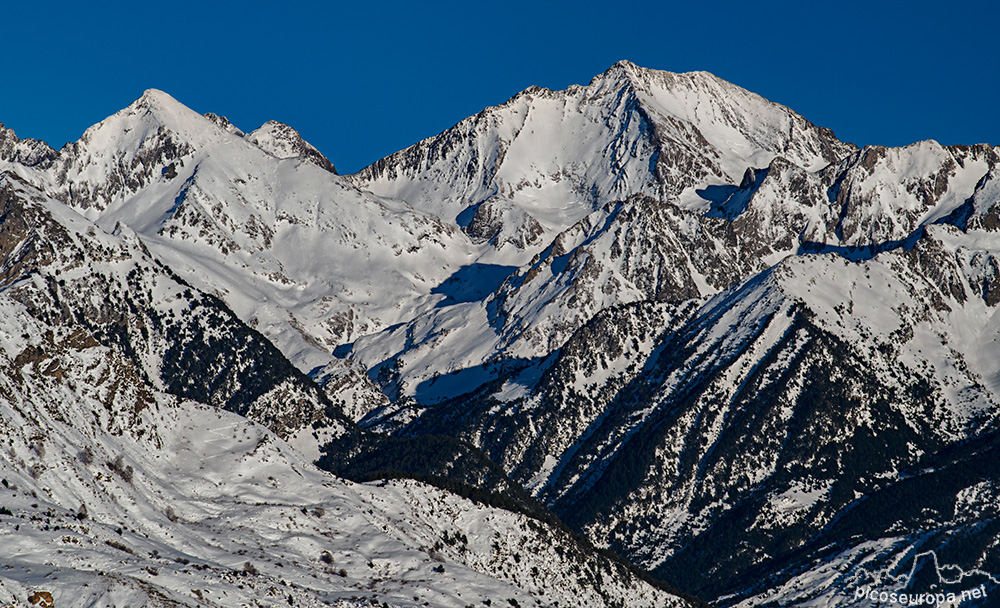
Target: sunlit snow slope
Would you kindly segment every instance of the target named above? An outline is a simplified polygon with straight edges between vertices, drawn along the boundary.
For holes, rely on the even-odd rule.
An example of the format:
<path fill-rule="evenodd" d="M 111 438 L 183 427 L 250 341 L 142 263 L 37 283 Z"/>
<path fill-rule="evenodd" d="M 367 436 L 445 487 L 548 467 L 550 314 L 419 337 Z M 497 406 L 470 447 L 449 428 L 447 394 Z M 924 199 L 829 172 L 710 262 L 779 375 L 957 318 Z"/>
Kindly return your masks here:
<path fill-rule="evenodd" d="M 413 481 L 359 486 L 319 471 L 270 431 L 237 415 L 161 393 L 141 381 L 141 373 L 111 349 L 99 345 L 83 331 L 42 324 L 18 304 L 0 296 L 3 375 L 0 379 L 0 427 L 5 438 L 0 461 L 0 601 L 20 606 L 39 593 L 50 593 L 56 606 L 187 606 L 334 605 L 449 606 L 516 601 L 525 606 L 676 606 L 680 602 L 580 547 L 568 534 L 519 515 L 482 506 Z"/>
<path fill-rule="evenodd" d="M 279 435 L 297 436 L 303 428 L 337 436 L 352 428 L 318 388 L 259 334 L 246 327 L 219 301 L 192 288 L 153 258 L 136 234 L 119 224 L 111 234 L 10 172 L 0 177 L 0 434 L 4 439 L 0 460 L 0 601 L 21 607 L 51 600 L 55 606 L 199 606 L 322 605 L 463 606 L 485 602 L 550 606 L 677 606 L 687 603 L 647 583 L 568 532 L 530 517 L 480 505 L 411 480 L 359 486 L 321 471 Z"/>

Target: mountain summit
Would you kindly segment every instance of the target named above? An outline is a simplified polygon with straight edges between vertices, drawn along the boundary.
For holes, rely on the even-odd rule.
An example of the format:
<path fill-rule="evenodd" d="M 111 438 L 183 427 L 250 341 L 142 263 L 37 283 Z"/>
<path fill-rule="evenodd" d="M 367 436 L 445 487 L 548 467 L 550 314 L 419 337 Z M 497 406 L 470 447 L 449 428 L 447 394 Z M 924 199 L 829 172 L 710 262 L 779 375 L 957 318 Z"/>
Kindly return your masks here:
<path fill-rule="evenodd" d="M 638 193 L 677 201 L 685 207 L 706 208 L 709 203 L 695 192 L 708 186 L 739 183 L 747 168 L 764 168 L 779 155 L 808 171 L 821 168 L 849 154 L 855 147 L 837 141 L 829 130 L 818 128 L 791 111 L 706 73 L 676 74 L 645 69 L 621 61 L 586 85 L 555 92 L 534 86 L 497 107 L 489 108 L 436 136 L 379 161 L 354 176 L 355 182 L 376 194 L 403 199 L 447 221 L 457 221 L 476 239 L 492 240 L 496 248 L 537 251 L 559 233 L 606 203 Z"/>
<path fill-rule="evenodd" d="M 246 136 L 246 139 L 277 158 L 304 158 L 330 172 L 336 174 L 337 172 L 332 163 L 313 146 L 301 138 L 298 132 L 287 125 L 274 121 L 269 121 L 253 132 Z"/>
<path fill-rule="evenodd" d="M 993 433 L 1000 404 L 995 291 L 1000 282 L 1000 241 L 996 240 L 1000 150 L 987 145 L 942 146 L 931 140 L 900 148 L 849 145 L 789 110 L 706 73 L 672 74 L 620 62 L 585 85 L 558 92 L 534 87 L 352 176 L 356 183 L 382 196 L 397 197 L 458 226 L 489 250 L 484 259 L 518 266 L 491 293 L 356 341 L 344 354 L 364 365 L 394 403 L 371 412 L 361 424 L 402 436 L 447 434 L 477 445 L 568 522 L 686 589 L 729 604 L 764 601 L 849 603 L 850 573 L 868 546 L 886 564 L 896 549 L 926 547 L 923 533 L 953 534 L 972 521 L 995 522 L 996 509 L 976 498 L 960 518 L 964 497 L 998 485 L 986 470 L 951 481 L 932 518 L 926 488 L 943 481 L 926 463 L 952 470 L 966 441 L 975 462 L 995 462 Z M 997 558 L 971 541 L 953 543 L 971 555 L 962 568 Z M 905 495 L 911 506 L 874 516 Z M 847 574 L 822 578 L 827 563 Z M 706 576 L 677 577 L 679 572 L 712 572 Z"/>

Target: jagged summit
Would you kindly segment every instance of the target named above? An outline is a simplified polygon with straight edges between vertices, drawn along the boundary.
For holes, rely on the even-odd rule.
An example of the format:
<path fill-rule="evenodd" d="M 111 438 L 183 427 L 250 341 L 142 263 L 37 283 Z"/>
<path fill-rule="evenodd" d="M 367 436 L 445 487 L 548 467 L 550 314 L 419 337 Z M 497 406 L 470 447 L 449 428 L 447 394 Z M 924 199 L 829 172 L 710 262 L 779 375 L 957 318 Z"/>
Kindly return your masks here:
<path fill-rule="evenodd" d="M 378 195 L 399 198 L 446 221 L 459 223 L 477 241 L 490 243 L 498 251 L 497 260 L 522 262 L 548 244 L 554 236 L 610 202 L 640 193 L 705 213 L 711 203 L 697 192 L 707 186 L 738 185 L 748 167 L 763 169 L 779 156 L 808 172 L 816 171 L 852 153 L 857 148 L 837 140 L 831 131 L 816 126 L 792 111 L 706 73 L 677 74 L 641 68 L 630 62 L 619 62 L 584 86 L 573 86 L 558 92 L 532 86 L 500 106 L 489 108 L 443 132 L 377 162 L 351 177 L 358 185 Z"/>
<path fill-rule="evenodd" d="M 247 140 L 255 144 L 263 150 L 280 159 L 301 158 L 335 174 L 337 173 L 333 164 L 316 148 L 304 140 L 297 130 L 285 124 L 273 120 L 267 122 L 259 128 L 246 136 Z"/>
<path fill-rule="evenodd" d="M 643 67 L 627 59 L 622 59 L 609 66 L 605 71 L 593 77 L 588 86 L 604 81 L 628 82 L 640 89 L 652 78 L 681 78 L 691 80 L 711 80 L 721 82 L 733 87 L 737 86 L 718 77 L 710 72 L 704 71 L 676 72 Z"/>
<path fill-rule="evenodd" d="M 46 143 L 38 140 L 30 139 L 20 140 L 12 129 L 7 128 L 4 124 L 0 122 L 0 161 L 6 161 L 28 166 L 34 166 L 48 161 L 55 155 L 55 151 Z"/>
<path fill-rule="evenodd" d="M 231 123 L 227 117 L 218 115 L 210 112 L 202 115 L 211 121 L 221 128 L 240 137 L 244 137 L 245 133 L 237 127 Z"/>

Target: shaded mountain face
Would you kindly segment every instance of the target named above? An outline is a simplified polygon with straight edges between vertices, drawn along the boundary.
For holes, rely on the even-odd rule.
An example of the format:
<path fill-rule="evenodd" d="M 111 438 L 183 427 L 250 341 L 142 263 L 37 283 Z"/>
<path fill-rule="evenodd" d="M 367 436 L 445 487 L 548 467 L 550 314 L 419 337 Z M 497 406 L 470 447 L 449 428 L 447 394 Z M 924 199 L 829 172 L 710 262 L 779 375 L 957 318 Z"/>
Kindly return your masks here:
<path fill-rule="evenodd" d="M 5 440 L 0 462 L 4 543 L 0 544 L 0 599 L 13 605 L 37 605 L 40 598 L 59 606 L 227 606 L 268 602 L 307 606 L 358 606 L 361 601 L 406 608 L 429 604 L 459 608 L 471 601 L 553 606 L 584 600 L 588 605 L 681 607 L 690 604 L 645 582 L 561 529 L 509 511 L 488 507 L 420 483 L 404 480 L 368 485 L 355 484 L 321 472 L 272 431 L 241 416 L 158 390 L 157 381 L 119 344 L 106 345 L 85 324 L 39 313 L 29 276 L 0 292 L 0 430 Z M 112 247 L 113 239 L 103 238 L 105 248 Z M 46 235 L 58 236 L 49 224 Z"/>
<path fill-rule="evenodd" d="M 573 527 L 610 546 L 680 587 L 712 599 L 760 601 L 759 593 L 790 604 L 818 598 L 839 602 L 849 598 L 863 564 L 899 570 L 898 556 L 937 548 L 965 570 L 996 562 L 993 502 L 976 498 L 996 487 L 997 454 L 990 440 L 996 426 L 996 287 L 998 280 L 995 234 L 979 233 L 980 247 L 968 248 L 967 234 L 941 225 L 911 249 L 888 252 L 862 263 L 831 256 L 792 258 L 714 298 L 673 303 L 639 302 L 602 311 L 553 354 L 507 373 L 470 394 L 406 413 L 407 423 L 391 417 L 372 422 L 405 437 L 447 432 L 477 444 Z M 979 446 L 971 454 L 960 448 L 970 441 Z"/>
<path fill-rule="evenodd" d="M 998 149 L 986 145 L 945 147 L 929 141 L 898 149 L 805 141 L 750 153 L 727 162 L 707 135 L 699 150 L 720 169 L 709 177 L 700 169 L 659 190 L 648 182 L 616 192 L 560 231 L 481 301 L 461 303 L 355 342 L 350 352 L 395 401 L 370 413 L 362 424 L 404 437 L 446 433 L 477 445 L 570 525 L 684 588 L 726 604 L 825 602 L 863 605 L 851 595 L 866 571 L 901 573 L 907 556 L 937 549 L 966 571 L 996 563 L 991 503 L 975 499 L 995 486 L 996 454 L 989 439 L 996 425 L 1000 352 L 996 346 L 997 258 Z M 506 195 L 469 187 L 442 168 L 463 149 L 483 150 L 481 131 L 510 144 L 503 128 L 490 130 L 492 118 L 537 96 L 573 96 L 633 67 L 622 64 L 583 88 L 560 93 L 530 91 L 354 176 L 380 194 L 401 196 L 445 216 Z M 458 185 L 447 212 L 419 188 L 436 180 Z M 521 159 L 506 152 L 471 184 L 504 182 L 503 168 Z M 653 147 L 635 146 L 634 167 L 649 167 Z M 675 82 L 672 76 L 653 73 L 639 83 Z M 958 457 L 954 449 L 969 442 L 984 446 Z M 952 482 L 934 471 L 937 466 L 957 471 Z M 658 96 L 648 91 L 638 95 L 639 107 Z M 725 122 L 734 112 L 717 111 L 711 120 Z M 698 108 L 732 104 L 727 96 Z M 565 140 L 549 134 L 547 151 Z"/>
<path fill-rule="evenodd" d="M 39 321 L 70 331 L 84 332 L 102 345 L 119 349 L 153 388 L 239 413 L 271 427 L 276 433 L 288 437 L 313 424 L 332 425 L 343 431 L 343 424 L 326 412 L 329 401 L 316 385 L 290 365 L 271 343 L 244 325 L 217 298 L 195 291 L 152 256 L 133 231 L 119 225 L 112 235 L 96 229 L 94 225 L 11 173 L 0 179 L 0 248 L 4 261 L 1 287 L 7 297 L 19 303 Z"/>
<path fill-rule="evenodd" d="M 270 122 L 248 135 L 220 116 L 197 114 L 154 90 L 58 152 L 0 129 L 0 166 L 21 204 L 72 220 L 66 243 L 87 242 L 80 266 L 108 248 L 114 260 L 71 290 L 61 290 L 63 241 L 27 236 L 42 221 L 9 215 L 3 272 L 26 294 L 20 301 L 47 323 L 81 324 L 102 344 L 123 352 L 156 390 L 228 408 L 262 422 L 329 469 L 359 479 L 408 473 L 458 488 L 547 520 L 553 512 L 600 547 L 609 547 L 675 585 L 724 605 L 794 604 L 866 605 L 857 588 L 910 589 L 905 567 L 930 551 L 954 571 L 1000 574 L 995 543 L 996 441 L 1000 372 L 996 307 L 1000 299 L 1000 150 L 990 146 L 942 146 L 928 140 L 902 148 L 855 147 L 789 110 L 706 73 L 670 74 L 620 62 L 586 85 L 557 91 L 533 88 L 350 176 L 342 176 L 290 127 Z"/>
<path fill-rule="evenodd" d="M 477 396 L 490 410 L 478 427 L 462 429 L 489 446 L 493 429 L 527 429 L 493 452 L 562 517 L 681 586 L 710 597 L 753 592 L 761 573 L 800 573 L 805 566 L 826 565 L 820 548 L 857 546 L 892 532 L 891 552 L 916 542 L 928 528 L 944 533 L 955 526 L 950 506 L 992 474 L 955 481 L 948 497 L 914 489 L 928 462 L 945 449 L 990 431 L 995 424 L 996 397 L 987 383 L 996 376 L 995 363 L 978 358 L 993 339 L 952 338 L 947 317 L 960 316 L 977 328 L 988 325 L 994 311 L 976 289 L 940 297 L 936 275 L 893 277 L 895 260 L 853 268 L 833 258 L 832 268 L 798 268 L 790 261 L 693 311 L 643 304 L 607 312 L 569 341 L 534 387 L 522 375 L 508 379 L 498 391 Z M 935 256 L 935 268 L 949 268 L 958 285 L 979 273 L 965 264 L 982 252 L 923 251 L 923 243 L 913 251 Z M 914 503 L 898 509 L 883 497 L 897 492 L 909 483 Z M 868 532 L 856 537 L 837 528 L 845 518 L 858 518 Z M 449 409 L 439 405 L 406 430 L 412 433 Z M 969 550 L 960 565 L 966 568 L 989 556 L 989 552 Z M 850 576 L 844 574 L 826 594 L 835 597 L 848 591 Z M 520 382 L 521 399 L 506 408 L 496 406 Z M 859 515 L 886 509 L 875 521 Z M 828 281 L 847 283 L 841 295 Z M 882 299 L 872 299 L 872 285 L 879 285 Z M 804 601 L 813 591 L 786 599 Z M 504 420 L 514 410 L 522 419 Z"/>

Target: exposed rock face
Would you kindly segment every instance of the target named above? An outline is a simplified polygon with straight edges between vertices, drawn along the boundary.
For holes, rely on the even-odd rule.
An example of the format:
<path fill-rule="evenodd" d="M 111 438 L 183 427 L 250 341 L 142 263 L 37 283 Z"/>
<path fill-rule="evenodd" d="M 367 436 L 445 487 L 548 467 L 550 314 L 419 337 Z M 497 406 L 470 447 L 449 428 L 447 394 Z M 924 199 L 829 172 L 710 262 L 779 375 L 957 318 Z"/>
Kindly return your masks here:
<path fill-rule="evenodd" d="M 220 116 L 213 113 L 205 113 L 203 116 L 211 121 L 217 126 L 226 131 L 240 137 L 244 137 L 245 133 L 233 124 L 224 116 Z"/>
<path fill-rule="evenodd" d="M 217 299 L 194 290 L 152 257 L 137 236 L 127 229 L 108 235 L 12 175 L 0 178 L 0 252 L 4 260 L 1 286 L 31 314 L 48 324 L 84 330 L 105 346 L 118 348 L 160 390 L 239 413 L 266 425 L 286 437 L 314 423 L 343 425 L 326 412 L 329 402 L 314 384 L 292 367 L 271 343 L 245 326 Z"/>
<path fill-rule="evenodd" d="M 22 140 L 17 137 L 13 130 L 8 129 L 0 122 L 0 161 L 8 162 L 31 167 L 43 164 L 49 161 L 55 156 L 55 152 L 46 143 L 32 139 Z"/>

